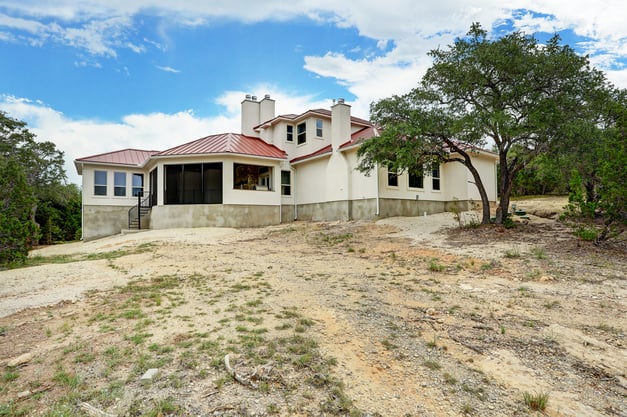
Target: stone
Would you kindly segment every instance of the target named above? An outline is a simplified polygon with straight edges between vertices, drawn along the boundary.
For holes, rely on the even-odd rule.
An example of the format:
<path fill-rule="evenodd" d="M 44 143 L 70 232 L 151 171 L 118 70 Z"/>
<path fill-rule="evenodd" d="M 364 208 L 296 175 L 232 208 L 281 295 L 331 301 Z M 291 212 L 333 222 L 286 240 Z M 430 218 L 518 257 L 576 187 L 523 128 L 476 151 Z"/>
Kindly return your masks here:
<path fill-rule="evenodd" d="M 159 369 L 155 368 L 151 368 L 146 371 L 140 379 L 140 383 L 144 384 L 148 384 L 152 382 L 152 380 L 156 378 L 159 372 Z"/>
<path fill-rule="evenodd" d="M 31 352 L 27 352 L 17 357 L 11 359 L 7 362 L 7 366 L 10 367 L 15 367 L 26 364 L 32 360 L 35 354 Z"/>

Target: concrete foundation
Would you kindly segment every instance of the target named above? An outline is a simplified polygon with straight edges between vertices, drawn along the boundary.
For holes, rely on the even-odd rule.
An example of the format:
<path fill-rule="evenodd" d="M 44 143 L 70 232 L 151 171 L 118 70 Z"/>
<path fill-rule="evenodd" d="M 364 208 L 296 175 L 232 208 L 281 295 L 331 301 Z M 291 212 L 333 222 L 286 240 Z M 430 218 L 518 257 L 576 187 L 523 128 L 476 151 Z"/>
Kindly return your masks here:
<path fill-rule="evenodd" d="M 458 200 L 449 202 L 439 201 L 395 199 L 379 199 L 379 215 L 377 216 L 376 199 L 362 199 L 364 200 L 344 201 L 298 205 L 298 220 L 321 221 L 329 221 L 366 220 L 370 219 L 400 216 L 411 217 L 450 211 L 456 207 L 462 212 L 470 208 L 471 202 Z"/>
<path fill-rule="evenodd" d="M 297 220 L 312 221 L 336 221 L 363 220 L 399 216 L 411 217 L 450 211 L 456 206 L 461 212 L 470 209 L 473 202 L 465 201 L 452 201 L 448 202 L 419 200 L 387 199 L 379 199 L 379 216 L 375 199 L 351 200 L 299 205 L 295 210 L 294 205 L 274 206 L 221 205 L 217 204 L 207 205 L 170 205 L 154 206 L 149 214 L 142 219 L 142 228 L 158 229 L 208 227 L 259 227 L 294 221 L 296 213 Z M 84 206 L 83 213 L 84 218 L 83 239 L 88 240 L 117 234 L 128 227 L 128 207 L 104 206 Z"/>
<path fill-rule="evenodd" d="M 200 204 L 196 205 L 173 205 L 153 206 L 150 218 L 150 229 L 209 227 L 255 227 L 271 225 L 280 223 L 280 206 L 264 206 L 224 205 L 207 205 Z"/>
<path fill-rule="evenodd" d="M 83 206 L 83 226 L 82 230 L 83 236 L 83 240 L 86 241 L 95 239 L 120 233 L 121 229 L 128 229 L 128 211 L 131 207 L 119 206 L 89 206 Z"/>

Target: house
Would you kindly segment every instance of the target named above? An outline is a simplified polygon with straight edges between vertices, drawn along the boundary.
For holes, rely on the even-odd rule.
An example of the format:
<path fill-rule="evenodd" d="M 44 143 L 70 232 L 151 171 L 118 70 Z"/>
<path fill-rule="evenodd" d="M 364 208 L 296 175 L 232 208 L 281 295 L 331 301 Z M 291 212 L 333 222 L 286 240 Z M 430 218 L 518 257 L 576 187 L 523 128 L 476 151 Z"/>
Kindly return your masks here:
<path fill-rule="evenodd" d="M 241 104 L 241 132 L 211 135 L 165 150 L 125 149 L 76 159 L 74 163 L 82 181 L 83 198 L 82 207 L 83 238 L 87 240 L 114 234 L 132 227 L 156 229 L 217 226 L 228 227 L 264 226 L 298 220 L 344 220 L 396 216 L 412 216 L 446 211 L 452 203 L 466 209 L 471 201 L 481 201 L 470 173 L 461 163 L 451 163 L 429 168 L 428 175 L 419 176 L 387 171 L 386 167 L 380 167 L 368 177 L 355 169 L 358 163 L 357 151 L 362 141 L 377 135 L 377 128 L 367 120 L 351 116 L 351 107 L 341 98 L 329 109 L 313 109 L 300 114 L 275 115 L 275 102 L 267 95 L 261 100 L 247 95 Z M 479 149 L 472 157 L 482 177 L 491 201 L 496 201 L 496 155 Z"/>

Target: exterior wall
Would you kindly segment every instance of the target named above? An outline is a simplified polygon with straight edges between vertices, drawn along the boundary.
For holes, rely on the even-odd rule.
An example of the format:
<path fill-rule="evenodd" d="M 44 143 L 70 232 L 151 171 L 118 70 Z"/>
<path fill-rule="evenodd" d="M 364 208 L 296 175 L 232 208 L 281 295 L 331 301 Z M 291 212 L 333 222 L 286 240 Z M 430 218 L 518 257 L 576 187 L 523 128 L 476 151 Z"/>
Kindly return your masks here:
<path fill-rule="evenodd" d="M 83 240 L 87 241 L 107 236 L 118 234 L 124 229 L 128 229 L 128 211 L 130 207 L 116 206 L 107 206 L 83 205 L 83 226 L 82 230 L 83 236 Z M 143 222 L 142 226 L 146 225 Z"/>
<path fill-rule="evenodd" d="M 323 157 L 297 165 L 295 171 L 295 201 L 297 205 L 316 203 L 325 201 L 326 195 L 325 187 L 326 179 L 326 173 L 328 157 Z"/>
<path fill-rule="evenodd" d="M 108 165 L 90 165 L 83 166 L 82 181 L 82 200 L 84 205 L 109 206 L 131 206 L 137 203 L 137 197 L 132 197 L 132 174 L 144 174 L 144 190 L 148 190 L 146 185 L 148 180 L 147 173 L 143 170 L 136 168 L 121 167 Z M 94 171 L 107 171 L 107 196 L 102 196 L 94 195 Z M 122 172 L 126 173 L 126 196 L 122 197 L 114 196 L 114 172 Z"/>
<path fill-rule="evenodd" d="M 152 229 L 208 227 L 255 227 L 271 225 L 280 223 L 280 213 L 281 207 L 277 206 L 243 205 L 207 205 L 199 204 L 197 205 L 174 205 L 156 206 L 152 208 L 150 227 Z"/>
<path fill-rule="evenodd" d="M 281 161 L 258 158 L 253 158 L 242 156 L 219 155 L 211 157 L 177 158 L 166 158 L 158 160 L 157 164 L 158 172 L 158 205 L 164 205 L 164 165 L 222 162 L 223 174 L 223 204 L 244 205 L 274 205 L 278 206 L 281 204 L 280 187 L 280 181 Z M 235 163 L 265 166 L 271 167 L 273 176 L 272 181 L 272 191 L 245 190 L 235 189 L 233 182 L 233 167 Z"/>
<path fill-rule="evenodd" d="M 350 186 L 350 190 L 349 199 L 353 200 L 372 199 L 376 198 L 377 194 L 377 172 L 373 172 L 368 176 L 360 172 L 355 168 L 359 163 L 356 149 L 342 153 L 346 156 L 349 169 L 349 173 L 350 178 L 349 182 Z"/>

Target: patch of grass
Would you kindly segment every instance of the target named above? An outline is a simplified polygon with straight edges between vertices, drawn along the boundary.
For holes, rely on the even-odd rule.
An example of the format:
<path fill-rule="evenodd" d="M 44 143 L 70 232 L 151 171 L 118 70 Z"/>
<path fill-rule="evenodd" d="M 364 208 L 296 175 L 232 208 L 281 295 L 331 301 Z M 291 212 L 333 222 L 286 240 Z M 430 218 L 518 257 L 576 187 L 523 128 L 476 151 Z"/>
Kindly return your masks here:
<path fill-rule="evenodd" d="M 519 248 L 515 246 L 515 247 L 505 250 L 504 255 L 507 258 L 519 258 L 521 257 L 521 253 Z"/>
<path fill-rule="evenodd" d="M 473 406 L 469 403 L 464 403 L 461 408 L 461 410 L 462 414 L 467 415 L 475 414 L 474 413 L 475 411 Z"/>
<path fill-rule="evenodd" d="M 536 411 L 544 411 L 548 404 L 549 396 L 549 392 L 540 392 L 530 393 L 525 391 L 523 394 L 523 400 L 526 406 L 530 409 Z"/>
<path fill-rule="evenodd" d="M 553 300 L 553 301 L 545 303 L 544 306 L 544 307 L 548 309 L 552 309 L 558 307 L 559 307 L 560 303 L 558 300 Z"/>
<path fill-rule="evenodd" d="M 393 350 L 397 348 L 398 348 L 398 346 L 388 339 L 384 339 L 381 343 L 387 350 Z"/>
<path fill-rule="evenodd" d="M 437 370 L 441 369 L 441 365 L 436 361 L 430 360 L 426 360 L 428 361 L 424 361 L 422 365 L 431 370 Z"/>
<path fill-rule="evenodd" d="M 7 369 L 3 375 L 2 374 L 1 381 L 4 383 L 8 383 L 14 381 L 19 378 L 19 373 L 13 369 Z"/>
<path fill-rule="evenodd" d="M 545 250 L 543 247 L 537 246 L 535 246 L 531 248 L 531 254 L 534 255 L 535 258 L 540 260 L 545 259 L 546 259 L 546 255 Z"/>
<path fill-rule="evenodd" d="M 11 401 L 7 403 L 0 403 L 0 416 L 14 417 L 18 417 L 25 416 L 29 415 L 29 410 L 26 408 L 20 408 L 17 404 Z"/>
<path fill-rule="evenodd" d="M 446 268 L 446 266 L 441 264 L 437 262 L 437 259 L 432 259 L 429 264 L 429 265 L 428 269 L 433 272 L 443 272 Z"/>
<path fill-rule="evenodd" d="M 80 385 L 80 379 L 77 375 L 69 373 L 62 368 L 61 367 L 55 374 L 53 378 L 54 381 L 70 389 L 77 389 Z"/>
<path fill-rule="evenodd" d="M 444 381 L 448 384 L 453 385 L 457 383 L 457 379 L 452 375 L 448 373 L 444 373 L 443 378 L 444 376 Z"/>

